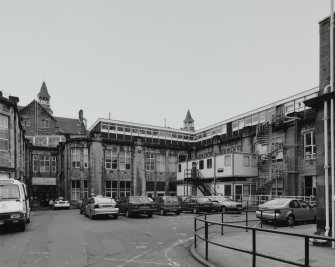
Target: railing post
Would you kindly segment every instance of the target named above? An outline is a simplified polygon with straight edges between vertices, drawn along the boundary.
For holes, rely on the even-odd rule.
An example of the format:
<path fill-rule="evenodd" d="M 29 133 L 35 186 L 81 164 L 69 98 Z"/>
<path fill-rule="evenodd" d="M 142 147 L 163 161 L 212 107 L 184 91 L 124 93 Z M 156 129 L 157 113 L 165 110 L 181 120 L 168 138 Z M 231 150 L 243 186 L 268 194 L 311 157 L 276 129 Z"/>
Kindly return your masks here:
<path fill-rule="evenodd" d="M 305 237 L 305 266 L 308 267 L 309 267 L 309 237 Z"/>
<path fill-rule="evenodd" d="M 277 217 L 276 213 L 277 215 L 276 210 L 274 210 L 275 214 L 275 220 L 274 229 L 278 228 L 277 227 Z"/>
<path fill-rule="evenodd" d="M 208 259 L 208 223 L 209 222 L 205 221 L 205 238 L 206 242 L 205 255 L 206 255 L 205 257 L 207 261 Z"/>
<path fill-rule="evenodd" d="M 261 229 L 263 225 L 263 211 L 261 209 Z"/>
<path fill-rule="evenodd" d="M 223 219 L 224 221 L 223 211 L 221 214 L 221 224 L 222 222 L 221 229 L 221 235 L 224 235 L 223 230 L 223 221 L 224 223 Z"/>
<path fill-rule="evenodd" d="M 198 218 L 194 217 L 194 246 L 196 249 L 197 245 L 197 219 Z"/>
<path fill-rule="evenodd" d="M 249 227 L 248 226 L 248 210 L 246 210 L 246 227 Z M 246 232 L 248 232 L 248 229 L 246 228 Z"/>
<path fill-rule="evenodd" d="M 256 267 L 256 230 L 254 229 L 252 229 L 252 256 L 253 254 L 252 263 L 252 267 Z"/>

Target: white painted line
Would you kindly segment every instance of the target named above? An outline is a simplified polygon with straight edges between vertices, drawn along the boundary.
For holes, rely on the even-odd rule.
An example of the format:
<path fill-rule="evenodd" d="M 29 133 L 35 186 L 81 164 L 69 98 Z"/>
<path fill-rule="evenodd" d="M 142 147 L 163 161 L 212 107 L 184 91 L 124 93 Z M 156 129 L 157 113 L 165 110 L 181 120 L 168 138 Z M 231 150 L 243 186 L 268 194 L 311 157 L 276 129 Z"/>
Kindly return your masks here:
<path fill-rule="evenodd" d="M 150 262 L 142 261 L 133 260 L 130 262 L 134 263 L 147 264 L 157 265 L 170 266 L 173 264 L 169 263 L 164 263 Z M 118 259 L 108 258 L 104 258 L 104 260 L 109 261 L 119 261 L 128 263 L 129 261 L 130 260 Z"/>
<path fill-rule="evenodd" d="M 47 255 L 50 253 L 46 252 L 28 252 L 31 254 L 42 254 Z"/>
<path fill-rule="evenodd" d="M 194 239 L 194 237 L 190 237 L 190 238 L 184 240 L 180 240 L 180 239 L 174 243 L 164 251 L 164 255 L 167 260 L 173 265 L 171 266 L 180 267 L 181 265 L 179 263 L 175 262 L 170 258 L 169 258 L 168 254 L 170 250 L 176 246 L 177 246 L 185 242 L 187 242 L 193 239 Z"/>
<path fill-rule="evenodd" d="M 119 265 L 116 267 L 122 267 L 126 265 L 126 264 L 131 262 L 135 262 L 135 260 L 141 257 L 150 252 L 149 250 L 147 251 L 145 251 L 145 252 L 134 257 L 129 260 L 126 260 L 124 264 Z"/>

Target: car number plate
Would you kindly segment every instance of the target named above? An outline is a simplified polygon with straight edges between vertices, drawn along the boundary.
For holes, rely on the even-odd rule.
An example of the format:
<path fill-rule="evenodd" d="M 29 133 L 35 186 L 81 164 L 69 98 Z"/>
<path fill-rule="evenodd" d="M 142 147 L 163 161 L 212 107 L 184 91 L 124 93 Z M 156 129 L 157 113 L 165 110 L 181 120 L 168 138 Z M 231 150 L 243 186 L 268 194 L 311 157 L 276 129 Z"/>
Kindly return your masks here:
<path fill-rule="evenodd" d="M 20 221 L 16 220 L 13 220 L 13 223 L 18 223 Z"/>

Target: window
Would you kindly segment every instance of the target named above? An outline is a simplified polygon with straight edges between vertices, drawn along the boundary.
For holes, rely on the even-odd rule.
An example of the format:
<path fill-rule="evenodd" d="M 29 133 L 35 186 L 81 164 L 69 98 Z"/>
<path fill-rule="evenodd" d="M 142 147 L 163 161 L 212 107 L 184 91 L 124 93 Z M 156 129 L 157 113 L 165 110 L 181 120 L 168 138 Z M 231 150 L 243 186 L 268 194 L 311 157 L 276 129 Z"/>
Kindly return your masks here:
<path fill-rule="evenodd" d="M 177 169 L 177 156 L 173 155 L 169 155 L 169 170 L 167 171 L 172 172 L 176 173 L 175 172 L 177 171 L 176 167 Z"/>
<path fill-rule="evenodd" d="M 116 170 L 118 166 L 118 158 L 117 151 L 113 150 L 106 150 L 105 153 L 105 168 L 107 169 L 111 169 Z"/>
<path fill-rule="evenodd" d="M 88 150 L 89 149 L 85 148 L 83 150 L 83 160 L 84 168 L 88 168 Z"/>
<path fill-rule="evenodd" d="M 231 196 L 232 195 L 231 190 L 232 188 L 231 184 L 225 184 L 224 187 L 224 195 L 227 196 Z"/>
<path fill-rule="evenodd" d="M 80 198 L 80 180 L 75 180 L 71 181 L 71 200 L 79 200 Z"/>
<path fill-rule="evenodd" d="M 120 151 L 119 154 L 119 166 L 120 170 L 130 170 L 131 166 L 130 162 L 131 160 L 131 154 L 130 154 L 131 152 L 124 151 Z"/>
<path fill-rule="evenodd" d="M 257 167 L 257 158 L 254 156 L 252 156 L 251 159 L 251 167 Z"/>
<path fill-rule="evenodd" d="M 308 132 L 304 133 L 304 152 L 305 160 L 315 159 L 316 151 L 315 140 L 315 136 L 313 131 Z"/>
<path fill-rule="evenodd" d="M 231 166 L 231 155 L 227 155 L 226 157 L 225 155 L 225 166 L 228 167 L 226 166 Z"/>
<path fill-rule="evenodd" d="M 161 154 L 157 154 L 156 157 L 156 170 L 159 172 L 165 172 L 165 155 Z"/>
<path fill-rule="evenodd" d="M 180 174 L 181 170 L 181 164 L 178 164 L 178 171 Z"/>
<path fill-rule="evenodd" d="M 37 155 L 33 155 L 33 172 L 38 172 L 38 156 Z"/>
<path fill-rule="evenodd" d="M 56 157 L 54 156 L 52 156 L 52 172 L 55 173 L 56 173 Z"/>
<path fill-rule="evenodd" d="M 131 194 L 131 182 L 129 181 L 120 181 L 119 193 L 119 197 L 122 198 L 128 196 L 132 195 Z"/>
<path fill-rule="evenodd" d="M 117 181 L 106 181 L 105 194 L 106 197 L 118 198 L 117 193 Z"/>
<path fill-rule="evenodd" d="M 211 169 L 212 167 L 212 159 L 207 159 L 207 169 Z"/>
<path fill-rule="evenodd" d="M 152 153 L 146 153 L 145 160 L 146 167 L 146 171 L 153 171 L 155 170 L 155 166 L 154 165 L 155 161 L 154 154 Z"/>
<path fill-rule="evenodd" d="M 39 155 L 40 171 L 41 172 L 50 172 L 50 156 L 43 155 Z"/>
<path fill-rule="evenodd" d="M 8 117 L 1 114 L 0 115 L 0 150 L 8 151 L 9 149 L 9 132 Z"/>
<path fill-rule="evenodd" d="M 22 124 L 21 122 L 22 126 L 29 127 L 31 124 L 31 122 L 29 117 L 23 117 L 22 120 Z"/>
<path fill-rule="evenodd" d="M 82 194 L 81 198 L 85 199 L 88 198 L 88 181 L 84 180 L 86 181 L 83 181 L 83 187 Z"/>
<path fill-rule="evenodd" d="M 80 149 L 78 148 L 72 148 L 71 151 L 71 164 L 72 168 L 80 168 Z"/>
<path fill-rule="evenodd" d="M 49 128 L 49 120 L 41 119 L 40 123 L 40 127 L 38 128 L 42 129 L 46 129 Z"/>
<path fill-rule="evenodd" d="M 243 188 L 243 195 L 249 195 L 250 193 L 250 185 L 244 185 Z"/>
<path fill-rule="evenodd" d="M 250 160 L 249 156 L 243 156 L 243 167 L 249 167 L 250 165 Z"/>
<path fill-rule="evenodd" d="M 200 170 L 204 169 L 204 162 L 205 161 L 201 160 L 199 162 L 199 168 Z"/>

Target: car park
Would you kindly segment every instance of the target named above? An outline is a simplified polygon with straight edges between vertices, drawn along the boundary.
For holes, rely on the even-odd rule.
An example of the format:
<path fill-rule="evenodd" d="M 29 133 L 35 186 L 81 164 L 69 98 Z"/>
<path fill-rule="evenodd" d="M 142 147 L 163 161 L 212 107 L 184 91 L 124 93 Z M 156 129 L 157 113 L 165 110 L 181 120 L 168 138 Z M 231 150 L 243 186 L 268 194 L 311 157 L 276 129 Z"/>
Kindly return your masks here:
<path fill-rule="evenodd" d="M 55 200 L 53 204 L 53 208 L 54 210 L 59 209 L 70 209 L 70 205 L 69 201 L 65 200 L 64 199 L 63 197 L 59 197 L 59 198 Z"/>
<path fill-rule="evenodd" d="M 155 204 L 152 200 L 152 199 L 146 196 L 130 196 L 124 198 L 119 201 L 117 207 L 119 207 L 120 211 L 120 213 L 124 213 L 127 218 L 131 217 L 134 215 L 142 214 L 146 214 L 148 217 L 152 217 L 153 213 L 157 210 L 157 208 Z"/>
<path fill-rule="evenodd" d="M 316 208 L 303 200 L 290 198 L 276 198 L 258 206 L 258 210 L 256 212 L 256 217 L 264 221 L 285 221 L 290 224 L 294 224 L 297 221 L 316 221 Z"/>
<path fill-rule="evenodd" d="M 0 179 L 0 225 L 6 225 L 15 224 L 19 226 L 21 231 L 25 230 L 26 223 L 30 223 L 30 205 L 27 193 L 27 189 L 25 184 L 19 181 L 14 179 L 7 179 Z"/>
<path fill-rule="evenodd" d="M 157 209 L 157 210 L 162 216 L 169 212 L 172 212 L 176 214 L 177 215 L 179 215 L 181 211 L 181 206 L 177 197 L 175 196 L 165 196 L 161 197 L 157 197 L 155 200 L 155 202 Z"/>
<path fill-rule="evenodd" d="M 220 211 L 223 212 L 236 212 L 240 213 L 243 211 L 244 207 L 243 203 L 237 202 L 232 200 L 231 198 L 222 196 L 207 196 L 207 198 L 208 198 L 213 202 L 214 206 L 217 206 Z"/>
<path fill-rule="evenodd" d="M 214 210 L 215 210 L 215 208 L 212 202 L 206 197 L 188 197 L 181 202 L 181 204 L 180 202 L 182 211 L 186 211 L 186 212 L 190 211 L 195 214 L 199 212 L 210 212 Z"/>
<path fill-rule="evenodd" d="M 112 215 L 114 219 L 117 219 L 119 214 L 119 208 L 116 207 L 116 203 L 114 199 L 109 197 L 97 196 L 89 198 L 85 206 L 85 216 L 86 216 L 93 220 L 95 217 L 99 216 L 103 216 Z"/>

